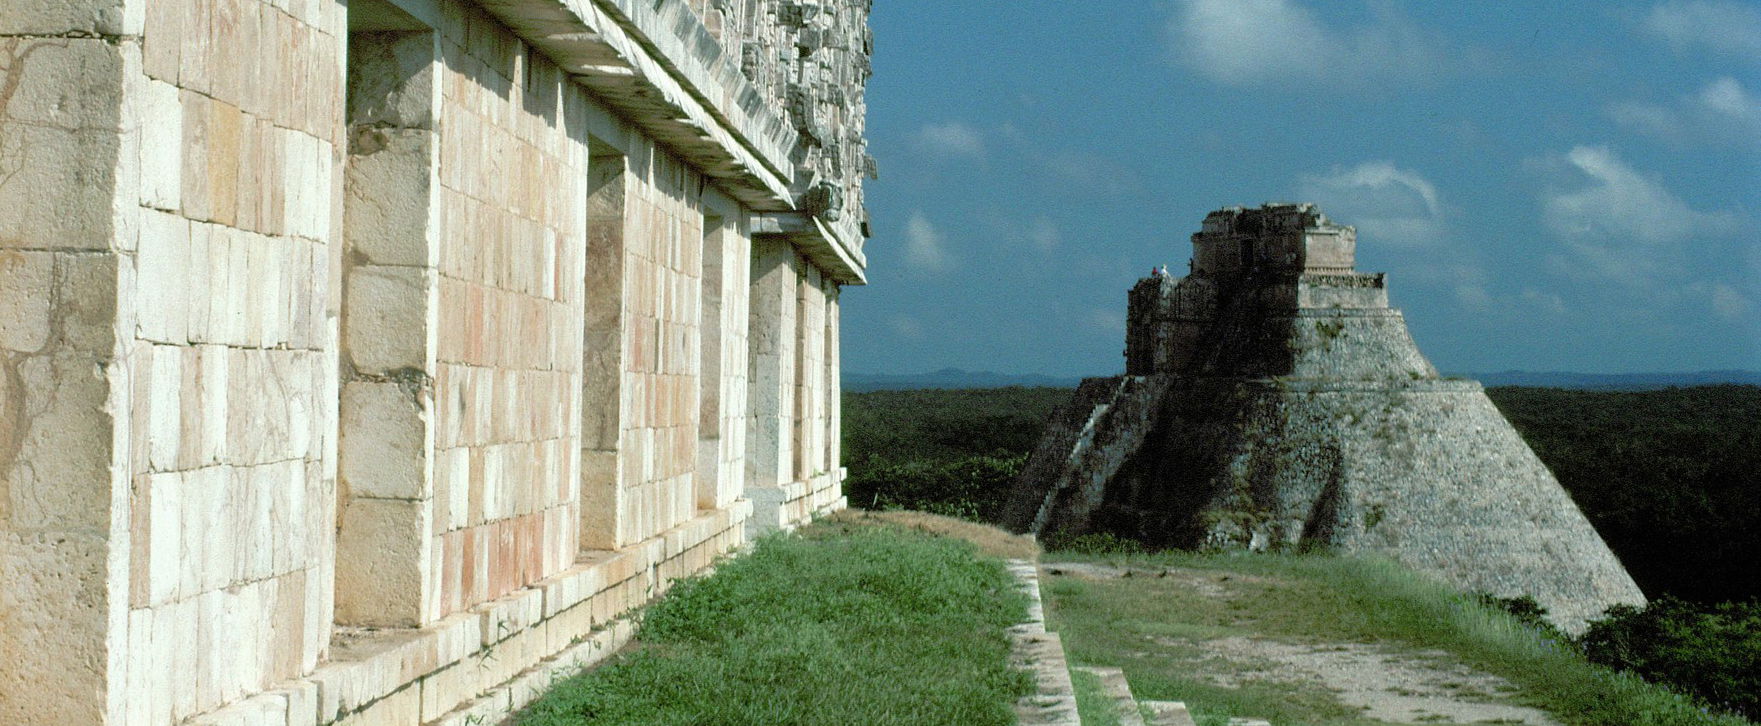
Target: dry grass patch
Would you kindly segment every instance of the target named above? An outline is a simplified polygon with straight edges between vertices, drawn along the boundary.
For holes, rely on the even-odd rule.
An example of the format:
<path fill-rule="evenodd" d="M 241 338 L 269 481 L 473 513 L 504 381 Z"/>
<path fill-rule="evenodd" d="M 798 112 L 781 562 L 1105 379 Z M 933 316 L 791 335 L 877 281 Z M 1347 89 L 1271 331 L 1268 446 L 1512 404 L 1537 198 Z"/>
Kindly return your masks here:
<path fill-rule="evenodd" d="M 907 510 L 870 511 L 866 510 L 846 509 L 820 520 L 820 526 L 858 526 L 875 523 L 884 523 L 926 533 L 960 539 L 973 543 L 983 553 L 1000 558 L 1035 560 L 1042 550 L 1032 537 L 1014 534 L 994 526 L 946 516 Z"/>

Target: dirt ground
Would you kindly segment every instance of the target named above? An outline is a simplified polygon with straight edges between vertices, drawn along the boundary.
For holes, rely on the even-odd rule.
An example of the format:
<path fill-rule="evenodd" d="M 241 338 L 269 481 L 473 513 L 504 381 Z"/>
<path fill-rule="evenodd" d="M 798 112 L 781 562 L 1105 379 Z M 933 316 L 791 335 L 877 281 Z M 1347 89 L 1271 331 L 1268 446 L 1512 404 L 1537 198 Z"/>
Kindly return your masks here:
<path fill-rule="evenodd" d="M 1515 688 L 1501 678 L 1473 669 L 1446 652 L 1351 642 L 1285 642 L 1273 639 L 1228 637 L 1206 640 L 1158 638 L 1156 642 L 1167 647 L 1166 658 L 1192 662 L 1194 671 L 1217 686 L 1233 689 L 1250 682 L 1316 685 L 1333 694 L 1340 703 L 1361 710 L 1363 718 L 1393 724 L 1525 724 L 1531 726 L 1560 726 L 1542 711 L 1508 702 Z M 1099 579 L 1126 577 L 1176 578 L 1182 585 L 1208 597 L 1228 597 L 1228 583 L 1219 581 L 1217 573 L 1171 568 L 1127 568 L 1085 563 L 1058 563 L 1046 565 L 1052 573 Z M 1255 578 L 1231 573 L 1231 582 L 1244 582 Z"/>

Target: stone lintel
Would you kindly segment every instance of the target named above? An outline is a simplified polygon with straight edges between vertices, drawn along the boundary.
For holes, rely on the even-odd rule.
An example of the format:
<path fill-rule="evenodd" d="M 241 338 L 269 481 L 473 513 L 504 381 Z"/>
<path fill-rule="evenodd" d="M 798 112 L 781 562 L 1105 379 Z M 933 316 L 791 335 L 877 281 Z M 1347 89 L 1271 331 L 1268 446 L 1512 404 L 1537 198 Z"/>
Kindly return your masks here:
<path fill-rule="evenodd" d="M 785 238 L 826 275 L 842 285 L 866 285 L 866 259 L 858 246 L 839 234 L 838 230 L 814 216 L 799 212 L 778 212 L 752 215 L 752 234 L 756 236 L 771 235 Z"/>

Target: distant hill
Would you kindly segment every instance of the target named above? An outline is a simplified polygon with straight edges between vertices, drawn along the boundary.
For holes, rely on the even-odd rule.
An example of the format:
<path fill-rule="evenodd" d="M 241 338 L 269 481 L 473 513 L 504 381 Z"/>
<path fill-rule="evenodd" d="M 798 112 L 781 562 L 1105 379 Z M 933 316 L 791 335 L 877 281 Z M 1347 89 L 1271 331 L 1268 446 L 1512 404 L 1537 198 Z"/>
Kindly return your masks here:
<path fill-rule="evenodd" d="M 1571 372 L 1506 370 L 1486 373 L 1457 373 L 1451 375 L 1478 380 L 1486 386 L 1510 386 L 1600 390 L 1653 390 L 1673 387 L 1724 384 L 1761 385 L 1761 371 L 1731 370 L 1661 373 L 1596 374 Z M 988 371 L 969 371 L 957 368 L 945 368 L 937 371 L 914 374 L 872 374 L 845 372 L 842 379 L 843 389 L 852 392 L 886 390 L 1002 388 L 1011 386 L 1072 388 L 1080 382 L 1081 378 L 1025 374 L 1007 374 Z"/>
<path fill-rule="evenodd" d="M 1038 375 L 1015 375 L 984 371 L 968 371 L 956 368 L 945 368 L 937 371 L 917 374 L 869 374 L 845 372 L 842 377 L 843 390 L 855 392 L 886 390 L 999 388 L 1014 386 L 1074 388 L 1081 378 Z"/>
<path fill-rule="evenodd" d="M 1594 374 L 1573 372 L 1509 370 L 1491 373 L 1468 373 L 1461 376 L 1475 379 L 1487 386 L 1510 386 L 1608 390 L 1652 390 L 1672 387 L 1727 384 L 1761 385 L 1761 371 L 1723 370 L 1665 373 Z"/>

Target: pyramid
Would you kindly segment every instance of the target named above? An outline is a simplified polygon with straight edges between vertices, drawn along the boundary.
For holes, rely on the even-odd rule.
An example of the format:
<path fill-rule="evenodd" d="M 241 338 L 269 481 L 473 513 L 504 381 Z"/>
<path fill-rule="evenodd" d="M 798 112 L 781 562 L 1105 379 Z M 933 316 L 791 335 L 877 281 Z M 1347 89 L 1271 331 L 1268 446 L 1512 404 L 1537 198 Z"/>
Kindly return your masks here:
<path fill-rule="evenodd" d="M 1126 535 L 1152 544 L 1180 548 L 1381 553 L 1466 591 L 1535 598 L 1560 626 L 1574 633 L 1612 604 L 1643 604 L 1641 591 L 1563 488 L 1474 381 L 1441 377 L 1415 346 L 1400 310 L 1389 307 L 1385 275 L 1355 271 L 1355 229 L 1331 222 L 1311 204 L 1269 204 L 1256 208 L 1229 207 L 1209 214 L 1195 235 L 1189 275 L 1176 279 L 1160 269 L 1130 290 L 1124 376 L 1084 380 L 1069 405 L 1057 412 L 1017 480 L 1002 516 L 1006 527 L 1055 539 L 1099 531 Z"/>

